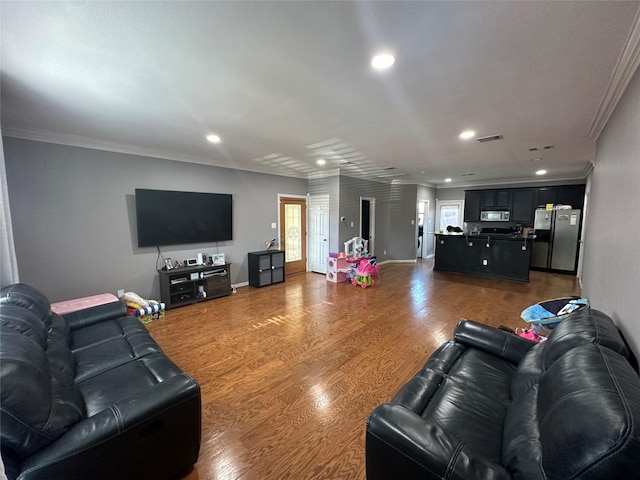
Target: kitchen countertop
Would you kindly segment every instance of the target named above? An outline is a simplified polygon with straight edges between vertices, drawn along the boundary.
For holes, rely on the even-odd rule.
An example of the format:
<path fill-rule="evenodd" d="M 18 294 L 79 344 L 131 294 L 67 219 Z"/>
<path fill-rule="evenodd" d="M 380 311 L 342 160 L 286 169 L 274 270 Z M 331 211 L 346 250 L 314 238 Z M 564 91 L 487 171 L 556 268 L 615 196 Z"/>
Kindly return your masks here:
<path fill-rule="evenodd" d="M 493 239 L 506 240 L 518 241 L 527 240 L 534 240 L 536 237 L 536 235 L 531 235 L 525 236 L 514 234 L 498 234 L 494 233 L 486 234 L 488 233 L 468 234 L 452 232 L 445 232 L 443 233 L 435 233 L 436 236 L 466 237 L 468 239 L 485 239 L 489 238 Z"/>

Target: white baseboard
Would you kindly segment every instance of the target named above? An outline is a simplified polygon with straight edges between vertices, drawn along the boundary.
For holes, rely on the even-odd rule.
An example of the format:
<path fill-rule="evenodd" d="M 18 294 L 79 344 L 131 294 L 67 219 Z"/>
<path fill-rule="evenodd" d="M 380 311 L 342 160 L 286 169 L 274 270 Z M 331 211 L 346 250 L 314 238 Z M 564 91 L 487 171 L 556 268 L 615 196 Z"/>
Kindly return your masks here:
<path fill-rule="evenodd" d="M 382 265 L 390 263 L 409 263 L 413 264 L 417 263 L 417 259 L 409 259 L 405 260 L 387 260 L 380 262 L 376 262 L 379 264 L 377 265 Z"/>

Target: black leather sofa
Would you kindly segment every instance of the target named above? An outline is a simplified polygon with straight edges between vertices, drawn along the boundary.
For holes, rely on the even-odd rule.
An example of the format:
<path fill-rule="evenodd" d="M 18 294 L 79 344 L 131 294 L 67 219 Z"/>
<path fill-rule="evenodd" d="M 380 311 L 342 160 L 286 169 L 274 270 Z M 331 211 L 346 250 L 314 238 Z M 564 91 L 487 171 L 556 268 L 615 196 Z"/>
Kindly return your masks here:
<path fill-rule="evenodd" d="M 453 479 L 468 480 L 537 479 L 554 480 L 577 479 L 640 479 L 640 383 L 632 355 L 611 319 L 597 310 L 584 310 L 571 315 L 560 323 L 545 342 L 536 344 L 504 331 L 466 320 L 461 321 L 456 328 L 454 338 L 436 350 L 419 372 L 403 386 L 390 403 L 381 404 L 369 416 L 366 429 L 366 471 L 368 480 L 397 479 Z"/>
<path fill-rule="evenodd" d="M 126 316 L 126 305 L 119 301 L 60 316 L 52 312 L 47 298 L 33 287 L 17 284 L 0 290 L 0 430 L 2 457 L 8 479 L 15 479 L 167 479 L 186 471 L 199 457 L 201 418 L 200 387 L 194 379 L 182 371 L 165 355 L 136 317 Z"/>

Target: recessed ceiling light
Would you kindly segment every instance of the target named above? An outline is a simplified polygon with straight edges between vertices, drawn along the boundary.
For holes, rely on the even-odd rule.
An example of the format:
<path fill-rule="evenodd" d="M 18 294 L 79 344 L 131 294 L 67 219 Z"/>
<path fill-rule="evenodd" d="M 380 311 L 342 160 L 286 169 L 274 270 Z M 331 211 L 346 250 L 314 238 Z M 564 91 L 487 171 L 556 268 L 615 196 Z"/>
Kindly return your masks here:
<path fill-rule="evenodd" d="M 445 181 L 446 183 L 450 183 L 452 180 L 451 178 L 446 178 Z"/>
<path fill-rule="evenodd" d="M 326 164 L 326 160 L 325 160 L 321 158 L 316 161 L 317 165 L 322 166 L 324 166 Z"/>
<path fill-rule="evenodd" d="M 539 169 L 541 170 L 535 171 L 536 175 L 544 175 L 548 172 L 547 171 L 543 169 Z"/>
<path fill-rule="evenodd" d="M 221 141 L 221 139 L 218 135 L 214 134 L 210 134 L 206 136 L 206 138 L 207 140 L 212 143 L 220 143 Z"/>
<path fill-rule="evenodd" d="M 458 136 L 462 139 L 470 139 L 475 137 L 476 133 L 476 132 L 471 130 L 467 130 L 465 131 L 464 131 Z"/>
<path fill-rule="evenodd" d="M 374 56 L 371 61 L 371 66 L 376 69 L 385 69 L 391 67 L 395 62 L 395 57 L 390 54 L 386 53 L 384 54 L 379 54 Z"/>

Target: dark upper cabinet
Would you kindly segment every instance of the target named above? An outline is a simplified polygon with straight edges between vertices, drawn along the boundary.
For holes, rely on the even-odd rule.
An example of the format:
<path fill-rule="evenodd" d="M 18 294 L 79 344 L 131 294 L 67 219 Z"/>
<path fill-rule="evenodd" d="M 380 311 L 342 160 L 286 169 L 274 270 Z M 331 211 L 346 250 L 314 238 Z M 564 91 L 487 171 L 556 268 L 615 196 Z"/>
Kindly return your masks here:
<path fill-rule="evenodd" d="M 544 187 L 538 189 L 538 195 L 537 206 L 543 206 L 547 204 L 556 204 L 556 187 Z"/>
<path fill-rule="evenodd" d="M 583 207 L 585 190 L 585 185 L 567 185 L 569 186 L 556 187 L 556 204 L 560 204 L 571 205 L 575 209 L 582 209 Z"/>
<path fill-rule="evenodd" d="M 537 204 L 537 200 L 536 191 L 533 189 L 518 189 L 513 191 L 511 217 L 511 221 L 517 223 L 528 224 L 533 222 L 534 211 Z"/>
<path fill-rule="evenodd" d="M 480 220 L 481 201 L 482 191 L 466 191 L 465 194 L 464 219 L 465 222 L 479 222 Z"/>
<path fill-rule="evenodd" d="M 544 187 L 538 189 L 538 196 L 537 205 L 558 204 L 570 205 L 575 209 L 582 209 L 584 201 L 585 185 L 564 185 L 566 186 Z"/>
<path fill-rule="evenodd" d="M 533 222 L 534 212 L 536 207 L 548 204 L 567 204 L 576 209 L 583 209 L 585 185 L 567 185 L 565 186 L 535 187 L 528 188 L 477 190 L 465 191 L 464 222 L 479 222 L 481 210 L 500 209 L 511 209 L 511 222 L 527 225 Z"/>
<path fill-rule="evenodd" d="M 511 207 L 511 190 L 487 190 L 482 192 L 482 208 L 487 209 L 495 208 L 502 209 L 502 208 L 507 209 Z"/>

